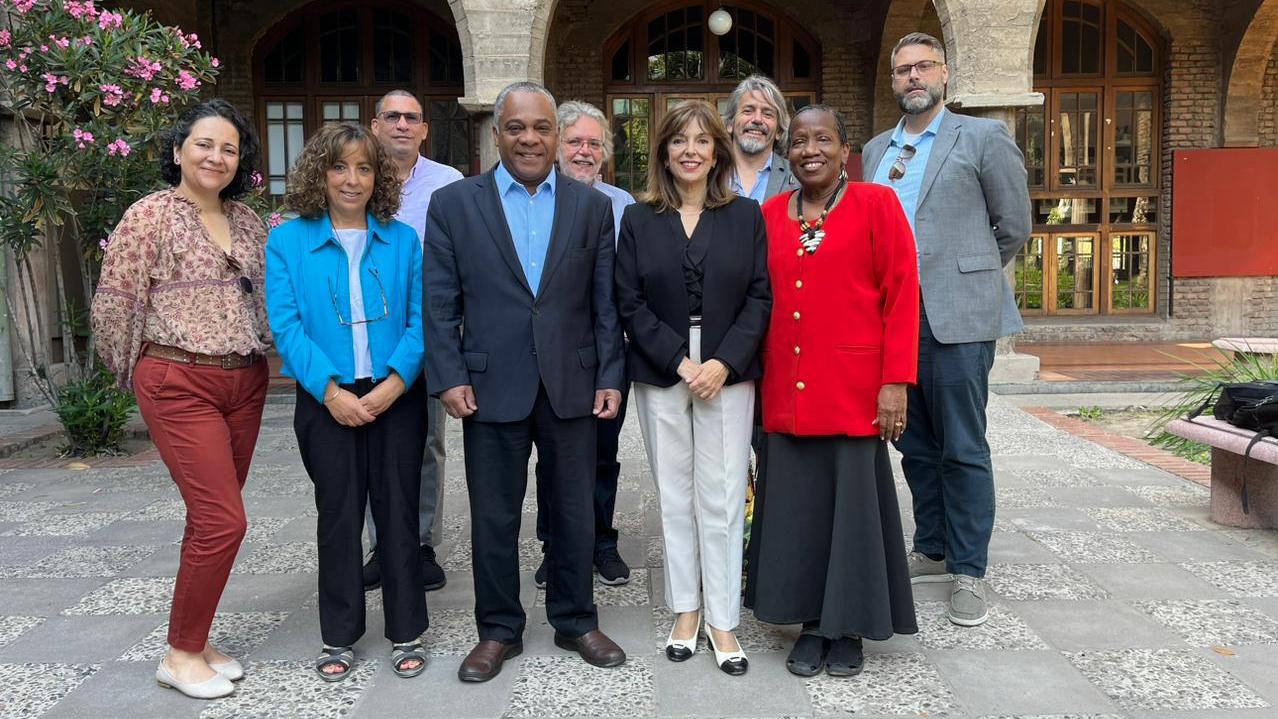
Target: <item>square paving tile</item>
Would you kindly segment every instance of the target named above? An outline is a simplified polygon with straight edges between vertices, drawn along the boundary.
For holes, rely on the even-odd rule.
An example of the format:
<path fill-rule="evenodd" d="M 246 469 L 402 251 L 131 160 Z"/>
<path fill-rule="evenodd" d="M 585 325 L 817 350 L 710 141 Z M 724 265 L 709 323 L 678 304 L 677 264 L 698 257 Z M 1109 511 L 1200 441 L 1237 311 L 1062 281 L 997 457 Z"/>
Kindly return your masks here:
<path fill-rule="evenodd" d="M 12 482 L 10 483 L 0 484 L 0 499 L 5 499 L 22 494 L 36 487 L 36 485 L 28 482 Z"/>
<path fill-rule="evenodd" d="M 143 560 L 156 551 L 157 547 L 151 546 L 72 546 L 57 551 L 31 564 L 0 566 L 0 578 L 55 578 L 116 577 L 129 567 Z"/>
<path fill-rule="evenodd" d="M 340 682 L 328 683 L 315 676 L 311 659 L 301 661 L 269 661 L 251 662 L 245 669 L 245 679 L 238 684 L 235 694 L 211 703 L 199 715 L 200 719 L 242 719 L 248 717 L 289 717 L 325 719 L 347 716 L 362 694 L 379 665 L 373 661 L 359 661 L 352 667 L 350 676 Z"/>
<path fill-rule="evenodd" d="M 574 656 L 528 656 L 520 662 L 519 673 L 512 687 L 505 717 L 557 717 L 564 719 L 571 717 L 650 717 L 655 715 L 655 692 L 650 657 L 631 657 L 620 667 L 605 669 L 590 666 Z"/>
<path fill-rule="evenodd" d="M 41 501 L 0 501 L 0 522 L 12 522 L 25 523 L 40 518 L 59 506 L 57 503 Z"/>
<path fill-rule="evenodd" d="M 646 559 L 645 566 L 649 568 L 659 568 L 663 566 L 664 548 L 663 540 L 658 537 L 649 537 L 646 541 Z"/>
<path fill-rule="evenodd" d="M 27 631 L 46 621 L 42 617 L 20 616 L 0 616 L 0 648 L 4 647 L 19 637 Z"/>
<path fill-rule="evenodd" d="M 1013 600 L 1069 599 L 1073 600 L 1104 599 L 1109 596 L 1107 592 L 1077 570 L 1065 564 L 997 564 L 990 567 L 985 578 L 992 590 L 1001 597 Z"/>
<path fill-rule="evenodd" d="M 147 505 L 124 516 L 121 521 L 149 521 L 172 520 L 184 521 L 186 517 L 186 508 L 185 503 L 181 498 L 175 499 L 167 498 L 154 501 Z"/>
<path fill-rule="evenodd" d="M 937 670 L 923 654 L 867 654 L 865 668 L 862 674 L 852 678 L 833 678 L 823 675 L 803 680 L 816 716 L 852 714 L 902 714 L 910 716 L 949 716 L 962 712 L 957 699 Z"/>
<path fill-rule="evenodd" d="M 229 656 L 241 659 L 250 655 L 288 616 L 286 612 L 237 612 L 216 614 L 210 629 L 209 642 Z M 159 661 L 167 650 L 167 638 L 169 623 L 165 622 L 121 655 L 119 659 L 123 661 Z"/>
<path fill-rule="evenodd" d="M 960 627 L 949 621 L 946 615 L 948 604 L 943 602 L 916 602 L 916 613 L 919 629 L 918 640 L 926 649 L 975 651 L 988 650 L 1047 650 L 1049 646 L 1008 607 L 992 603 L 988 606 L 989 616 L 987 622 L 977 627 Z"/>
<path fill-rule="evenodd" d="M 455 544 L 442 564 L 443 568 L 448 571 L 470 571 L 473 567 L 472 547 L 470 539 L 466 537 Z M 540 542 L 534 537 L 520 539 L 518 550 L 518 567 L 520 571 L 535 571 L 542 561 L 543 555 Z"/>
<path fill-rule="evenodd" d="M 648 605 L 650 601 L 649 584 L 649 570 L 643 569 L 632 569 L 630 581 L 626 584 L 613 586 L 607 585 L 600 581 L 598 575 L 593 575 L 593 590 L 595 603 L 600 606 L 627 607 L 635 607 Z M 544 608 L 546 600 L 546 592 L 542 590 L 537 590 L 534 606 Z"/>
<path fill-rule="evenodd" d="M 1131 602 L 1133 606 L 1152 617 L 1165 626 L 1180 633 L 1190 645 L 1202 647 L 1278 643 L 1278 622 L 1238 600 L 1147 600 Z"/>
<path fill-rule="evenodd" d="M 167 613 L 171 606 L 174 582 L 173 578 L 129 578 L 116 579 L 82 597 L 77 603 L 63 610 L 61 614 L 68 615 L 140 614 L 155 613 Z"/>
<path fill-rule="evenodd" d="M 992 713 L 1103 712 L 1112 711 L 1117 707 L 1094 687 L 1057 651 L 1010 651 L 988 650 L 979 652 L 955 651 L 932 652 L 928 655 L 942 677 L 953 689 L 959 703 L 970 713 Z"/>
<path fill-rule="evenodd" d="M 1065 506 L 1061 502 L 1048 494 L 1042 488 L 997 488 L 996 493 L 996 506 L 1000 509 L 1053 508 L 1057 508 Z"/>
<path fill-rule="evenodd" d="M 1179 507 L 1183 506 L 1206 507 L 1210 501 L 1210 489 L 1191 482 L 1186 482 L 1181 486 L 1144 485 L 1124 486 L 1124 490 L 1130 492 L 1155 505 L 1165 507 Z"/>
<path fill-rule="evenodd" d="M 1240 562 L 1212 561 L 1210 562 L 1188 562 L 1180 565 L 1190 572 L 1236 597 L 1278 597 L 1278 561 L 1246 561 Z"/>
<path fill-rule="evenodd" d="M 1013 472 L 1029 486 L 1044 487 L 1090 487 L 1101 486 L 1102 482 L 1094 476 L 1083 470 L 1055 470 L 1051 469 L 1033 470 L 1026 469 Z"/>
<path fill-rule="evenodd" d="M 1268 703 L 1239 681 L 1192 651 L 1132 649 L 1070 653 L 1067 657 L 1090 681 L 1122 708 L 1131 711 L 1214 710 L 1267 707 Z"/>
<path fill-rule="evenodd" d="M 39 716 L 51 708 L 99 669 L 94 665 L 72 664 L 0 664 L 0 685 L 5 687 L 4 697 L 0 701 L 0 719 L 26 719 Z"/>
<path fill-rule="evenodd" d="M 1154 564 L 1079 564 L 1077 570 L 1108 592 L 1113 599 L 1193 599 L 1226 598 L 1227 594 L 1216 587 L 1175 564 L 1158 563 Z"/>
<path fill-rule="evenodd" d="M 83 512 L 71 514 L 48 514 L 32 519 L 5 532 L 1 536 L 37 536 L 84 537 L 121 519 L 127 513 L 113 512 Z"/>
<path fill-rule="evenodd" d="M 1123 507 L 1096 507 L 1084 509 L 1103 530 L 1115 532 L 1169 531 L 1194 532 L 1205 531 L 1205 527 L 1161 509 L 1157 508 Z"/>
<path fill-rule="evenodd" d="M 1030 537 L 1046 547 L 1065 561 L 1079 563 L 1145 563 L 1159 561 L 1153 553 L 1141 547 L 1130 540 L 1112 533 L 1075 531 L 1052 531 L 1050 532 L 1027 532 Z"/>
<path fill-rule="evenodd" d="M 447 656 L 463 656 L 469 653 L 478 641 L 476 622 L 473 610 L 456 608 L 440 609 L 432 608 L 428 610 L 429 624 L 424 641 L 426 649 L 432 657 Z M 381 613 L 380 599 L 375 606 L 369 601 L 370 612 Z"/>
<path fill-rule="evenodd" d="M 316 544 L 312 542 L 295 542 L 275 545 L 261 546 L 247 556 L 240 559 L 233 570 L 237 574 L 293 574 L 318 572 L 318 557 Z"/>
<path fill-rule="evenodd" d="M 1119 600 L 1044 600 L 1013 603 L 1012 608 L 1033 631 L 1054 648 L 1064 651 L 1083 651 L 1134 648 L 1184 648 L 1184 641 L 1180 635 L 1156 622 L 1152 617 Z"/>

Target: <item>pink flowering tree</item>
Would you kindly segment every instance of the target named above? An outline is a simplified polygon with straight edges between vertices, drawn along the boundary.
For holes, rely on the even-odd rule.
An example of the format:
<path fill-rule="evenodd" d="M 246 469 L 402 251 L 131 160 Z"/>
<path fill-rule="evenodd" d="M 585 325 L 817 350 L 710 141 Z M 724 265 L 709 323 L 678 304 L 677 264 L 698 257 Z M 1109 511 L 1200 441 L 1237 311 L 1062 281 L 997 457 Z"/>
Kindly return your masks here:
<path fill-rule="evenodd" d="M 15 337 L 36 385 L 52 405 L 59 405 L 59 383 L 50 371 L 55 361 L 64 364 L 68 380 L 82 378 L 95 361 L 91 337 L 87 336 L 84 307 L 74 307 L 70 297 L 91 298 L 106 239 L 126 208 L 136 199 L 162 185 L 155 153 L 169 151 L 157 146 L 157 137 L 218 73 L 218 60 L 203 51 L 198 37 L 176 28 L 157 25 L 147 14 L 101 9 L 90 0 L 0 0 L 0 103 L 13 124 L 0 150 L 0 169 L 9 189 L 0 195 L 0 244 L 11 253 L 17 276 L 18 301 L 7 303 Z M 36 295 L 43 291 L 34 278 L 46 272 L 42 258 L 70 257 L 69 242 L 80 259 L 78 277 L 54 260 L 57 306 L 48 310 Z M 56 312 L 63 339 L 56 361 L 46 312 Z"/>

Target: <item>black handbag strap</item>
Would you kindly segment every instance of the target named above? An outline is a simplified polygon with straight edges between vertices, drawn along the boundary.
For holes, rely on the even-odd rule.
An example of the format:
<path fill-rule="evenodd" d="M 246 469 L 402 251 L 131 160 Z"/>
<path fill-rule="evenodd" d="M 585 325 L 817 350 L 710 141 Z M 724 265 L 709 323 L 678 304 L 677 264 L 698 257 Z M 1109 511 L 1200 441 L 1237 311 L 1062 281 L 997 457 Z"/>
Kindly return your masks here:
<path fill-rule="evenodd" d="M 1207 408 L 1213 404 L 1217 394 L 1225 385 L 1225 383 L 1218 383 L 1208 394 L 1204 400 L 1197 408 L 1193 410 L 1186 416 L 1186 420 L 1192 420 L 1202 414 Z"/>

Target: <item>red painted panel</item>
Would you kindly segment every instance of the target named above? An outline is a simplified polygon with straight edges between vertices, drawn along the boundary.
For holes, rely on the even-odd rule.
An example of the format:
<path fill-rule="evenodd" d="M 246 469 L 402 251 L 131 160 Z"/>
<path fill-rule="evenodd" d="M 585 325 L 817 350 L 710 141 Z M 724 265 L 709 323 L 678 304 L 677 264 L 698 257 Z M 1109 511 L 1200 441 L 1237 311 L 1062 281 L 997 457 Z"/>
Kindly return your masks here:
<path fill-rule="evenodd" d="M 1278 148 L 1219 148 L 1202 150 L 1181 150 L 1174 153 L 1173 182 L 1172 273 L 1174 277 L 1278 276 L 1278 198 L 1274 195 L 1278 184 Z"/>

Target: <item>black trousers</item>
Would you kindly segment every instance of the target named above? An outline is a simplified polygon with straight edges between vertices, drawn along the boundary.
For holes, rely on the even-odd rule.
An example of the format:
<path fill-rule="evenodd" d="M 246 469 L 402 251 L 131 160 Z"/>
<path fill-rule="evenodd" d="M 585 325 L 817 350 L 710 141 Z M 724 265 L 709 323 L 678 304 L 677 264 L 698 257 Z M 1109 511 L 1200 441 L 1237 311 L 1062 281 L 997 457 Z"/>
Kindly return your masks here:
<path fill-rule="evenodd" d="M 410 642 L 425 631 L 428 624 L 418 537 L 419 486 L 426 425 L 423 383 L 418 381 L 374 422 L 354 429 L 338 424 L 323 405 L 298 386 L 294 425 L 303 463 L 315 487 L 319 576 L 319 613 L 323 643 L 333 646 L 351 646 L 365 633 L 365 604 L 362 577 L 363 556 L 361 542 L 366 498 L 378 529 L 378 553 L 381 567 L 385 637 L 393 642 Z M 366 379 L 341 387 L 362 396 L 372 390 L 375 383 Z"/>
<path fill-rule="evenodd" d="M 605 549 L 616 549 L 618 541 L 618 532 L 613 525 L 619 476 L 621 466 L 617 458 L 619 450 L 619 438 L 624 423 L 628 402 L 629 384 L 623 389 L 621 403 L 616 417 L 608 420 L 596 420 L 596 445 L 595 478 L 593 498 L 593 509 L 595 533 L 595 552 Z M 537 538 L 545 545 L 550 540 L 546 520 L 547 510 L 544 496 L 538 492 Z M 538 487 L 542 484 L 542 465 L 539 461 L 536 468 Z"/>
<path fill-rule="evenodd" d="M 592 516 L 596 435 L 594 417 L 563 419 L 556 416 L 542 387 L 529 416 L 521 421 L 500 423 L 464 420 L 465 465 L 471 512 L 473 570 L 479 638 L 511 643 L 522 640 L 526 617 L 519 598 L 518 540 L 532 446 L 536 446 L 542 467 L 537 480 L 537 494 L 545 499 L 545 518 L 548 535 L 547 613 L 550 624 L 561 634 L 574 638 L 597 628 L 592 571 L 594 536 Z"/>

